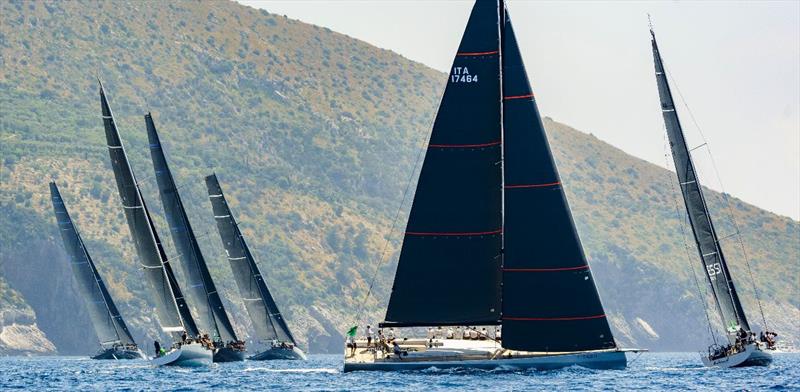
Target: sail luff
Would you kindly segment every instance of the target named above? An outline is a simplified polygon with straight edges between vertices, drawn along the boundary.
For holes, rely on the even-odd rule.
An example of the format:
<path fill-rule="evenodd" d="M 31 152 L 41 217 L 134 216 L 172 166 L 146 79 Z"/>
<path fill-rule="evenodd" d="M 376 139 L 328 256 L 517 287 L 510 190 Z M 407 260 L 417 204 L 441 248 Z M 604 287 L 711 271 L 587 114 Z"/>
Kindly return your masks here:
<path fill-rule="evenodd" d="M 749 332 L 750 328 L 739 299 L 717 236 L 686 140 L 674 102 L 654 33 L 651 29 L 651 41 L 657 82 L 663 117 L 684 202 L 700 258 L 704 265 L 706 278 L 712 289 L 713 296 L 723 322 L 730 335 L 739 326 Z"/>
<path fill-rule="evenodd" d="M 172 333 L 176 339 L 179 335 L 175 330 L 183 330 L 188 326 L 183 323 L 192 318 L 180 309 L 174 293 L 177 283 L 171 275 L 171 269 L 165 266 L 166 256 L 160 244 L 151 219 L 145 205 L 118 131 L 102 85 L 100 83 L 100 92 L 102 116 L 109 155 L 122 205 L 133 241 L 142 267 L 153 292 L 156 311 L 162 330 Z"/>
<path fill-rule="evenodd" d="M 229 207 L 215 173 L 205 178 L 209 198 L 219 233 L 225 249 L 236 282 L 257 335 L 264 340 L 274 340 L 296 343 L 266 284 L 264 279 Z"/>
<path fill-rule="evenodd" d="M 188 292 L 197 312 L 195 313 L 203 328 L 212 331 L 212 337 L 226 342 L 238 340 L 232 325 L 213 280 L 187 215 L 181 198 L 170 169 L 157 131 L 150 112 L 145 117 L 152 162 L 162 202 L 170 229 L 171 236 L 177 250 L 180 255 L 181 265 L 189 282 Z"/>
<path fill-rule="evenodd" d="M 70 258 L 70 267 L 77 282 L 79 290 L 86 302 L 88 312 L 101 344 L 117 343 L 126 344 L 135 344 L 132 337 L 105 287 L 104 283 L 99 275 L 77 228 L 71 218 L 58 188 L 54 182 L 50 182 L 50 192 L 56 220 L 63 242 Z"/>

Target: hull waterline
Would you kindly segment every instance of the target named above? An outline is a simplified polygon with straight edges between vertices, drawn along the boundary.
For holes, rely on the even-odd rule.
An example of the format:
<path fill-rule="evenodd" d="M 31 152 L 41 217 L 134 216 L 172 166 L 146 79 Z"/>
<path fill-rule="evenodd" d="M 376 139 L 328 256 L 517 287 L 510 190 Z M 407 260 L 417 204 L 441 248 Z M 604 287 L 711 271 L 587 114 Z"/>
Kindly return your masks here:
<path fill-rule="evenodd" d="M 169 366 L 192 367 L 199 367 L 210 366 L 212 363 L 213 352 L 199 344 L 188 344 L 172 350 L 160 357 L 152 358 L 151 363 L 156 366 Z"/>
<path fill-rule="evenodd" d="M 109 348 L 111 349 L 106 349 L 95 355 L 91 357 L 91 359 L 98 360 L 127 360 L 146 359 L 146 357 L 142 351 L 138 349 L 127 349 Z"/>
<path fill-rule="evenodd" d="M 245 357 L 245 351 L 233 349 L 229 347 L 224 347 L 217 350 L 216 351 L 213 356 L 213 362 L 216 363 L 233 362 L 237 362 L 244 361 Z"/>
<path fill-rule="evenodd" d="M 607 353 L 594 353 L 550 355 L 516 358 L 508 358 L 481 360 L 461 360 L 457 359 L 442 361 L 415 361 L 406 359 L 393 361 L 386 361 L 367 363 L 345 363 L 344 372 L 369 370 L 373 371 L 397 371 L 422 370 L 431 368 L 442 369 L 450 369 L 454 368 L 490 370 L 497 369 L 506 369 L 510 370 L 523 369 L 549 370 L 573 366 L 579 366 L 592 369 L 609 370 L 621 370 L 626 368 L 627 362 L 624 352 L 611 352 Z"/>
<path fill-rule="evenodd" d="M 305 360 L 306 357 L 302 350 L 295 347 L 291 349 L 273 347 L 248 357 L 248 360 L 258 361 L 269 360 Z"/>
<path fill-rule="evenodd" d="M 753 343 L 746 346 L 744 351 L 732 355 L 719 358 L 713 360 L 704 355 L 700 356 L 705 367 L 731 368 L 736 367 L 769 366 L 772 362 L 772 356 L 755 345 Z"/>

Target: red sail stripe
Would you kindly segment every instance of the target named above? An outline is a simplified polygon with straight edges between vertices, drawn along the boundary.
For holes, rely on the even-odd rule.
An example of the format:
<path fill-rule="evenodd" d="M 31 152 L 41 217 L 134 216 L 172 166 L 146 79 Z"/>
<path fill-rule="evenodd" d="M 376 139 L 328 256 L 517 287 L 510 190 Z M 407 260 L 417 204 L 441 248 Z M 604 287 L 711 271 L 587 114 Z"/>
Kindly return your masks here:
<path fill-rule="evenodd" d="M 429 144 L 429 148 L 474 148 L 494 146 L 501 144 L 501 141 L 497 141 L 493 142 L 480 144 Z"/>
<path fill-rule="evenodd" d="M 530 94 L 524 95 L 508 96 L 504 97 L 504 100 L 523 99 L 528 98 L 533 98 L 534 96 L 534 94 L 532 93 Z"/>
<path fill-rule="evenodd" d="M 502 229 L 492 231 L 484 232 L 406 232 L 405 235 L 428 236 L 470 236 L 489 235 L 498 234 L 502 233 Z"/>
<path fill-rule="evenodd" d="M 568 271 L 589 269 L 588 264 L 583 266 L 572 267 L 554 268 L 503 268 L 503 272 L 547 272 Z"/>
<path fill-rule="evenodd" d="M 549 317 L 545 318 L 539 317 L 535 318 L 529 317 L 503 317 L 503 320 L 516 321 L 570 321 L 587 320 L 605 318 L 606 316 L 604 313 L 599 315 L 588 316 L 566 317 Z"/>
<path fill-rule="evenodd" d="M 533 184 L 529 184 L 511 185 L 507 185 L 503 188 L 507 189 L 526 188 L 535 188 L 553 186 L 559 185 L 562 183 L 558 182 L 551 182 L 553 183 Z"/>
<path fill-rule="evenodd" d="M 455 55 L 460 56 L 473 56 L 490 55 L 497 54 L 500 52 L 497 50 L 493 51 L 479 52 L 459 52 Z"/>

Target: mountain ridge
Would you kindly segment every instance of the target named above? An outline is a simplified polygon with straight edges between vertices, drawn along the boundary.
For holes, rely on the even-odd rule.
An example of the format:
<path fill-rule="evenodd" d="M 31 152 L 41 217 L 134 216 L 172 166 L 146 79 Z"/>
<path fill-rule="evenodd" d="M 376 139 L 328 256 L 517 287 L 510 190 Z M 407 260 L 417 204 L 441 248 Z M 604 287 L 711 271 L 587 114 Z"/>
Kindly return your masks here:
<path fill-rule="evenodd" d="M 43 331 L 61 353 L 86 353 L 95 341 L 72 284 L 47 198 L 45 177 L 57 179 L 73 217 L 125 318 L 142 346 L 158 334 L 119 203 L 105 148 L 94 72 L 101 75 L 131 160 L 162 236 L 167 236 L 150 163 L 142 115 L 152 109 L 167 156 L 212 273 L 239 335 L 249 336 L 249 323 L 222 253 L 202 179 L 215 170 L 248 241 L 292 330 L 313 351 L 340 352 L 339 334 L 350 325 L 387 244 L 386 259 L 365 309 L 371 321 L 381 318 L 395 268 L 403 221 L 410 204 L 407 198 L 393 232 L 388 233 L 426 136 L 446 79 L 443 74 L 341 34 L 229 2 L 158 3 L 146 8 L 133 1 L 116 4 L 11 1 L 0 4 L 0 81 L 1 139 L 0 210 L 9 218 L 0 223 L 0 275 L 34 312 Z M 659 349 L 697 349 L 703 339 L 673 325 L 702 328 L 705 318 L 688 267 L 694 246 L 687 234 L 681 240 L 680 213 L 675 210 L 674 174 L 570 127 L 545 118 L 545 123 L 579 232 L 618 341 Z M 759 283 L 770 319 L 775 318 L 782 337 L 798 345 L 798 296 L 792 294 L 796 266 L 773 261 L 800 256 L 800 225 L 731 197 Z M 751 319 L 757 316 L 757 305 L 737 253 L 730 250 L 735 276 Z M 709 203 L 718 217 L 724 209 L 719 194 L 708 190 Z M 169 255 L 175 255 L 171 240 L 164 239 Z M 732 226 L 720 222 L 721 232 Z M 63 50 L 46 43 L 60 42 Z M 61 309 L 80 309 L 70 315 Z M 13 295 L 3 289 L 0 298 Z"/>

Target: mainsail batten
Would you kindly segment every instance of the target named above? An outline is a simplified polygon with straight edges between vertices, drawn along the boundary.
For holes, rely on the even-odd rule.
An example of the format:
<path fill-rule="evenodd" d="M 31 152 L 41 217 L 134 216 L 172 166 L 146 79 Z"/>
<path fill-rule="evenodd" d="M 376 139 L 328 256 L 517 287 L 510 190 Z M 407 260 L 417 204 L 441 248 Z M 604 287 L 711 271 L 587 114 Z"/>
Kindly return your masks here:
<path fill-rule="evenodd" d="M 705 270 L 705 275 L 712 289 L 713 296 L 723 322 L 730 338 L 740 327 L 746 331 L 751 330 L 734 285 L 707 206 L 697 174 L 674 103 L 672 95 L 654 33 L 651 29 L 651 41 L 655 67 L 655 71 L 662 112 L 682 195 L 697 248 Z"/>
<path fill-rule="evenodd" d="M 190 223 L 168 164 L 157 132 L 151 114 L 148 113 L 145 118 L 152 160 L 160 194 L 172 238 L 181 260 L 180 264 L 189 280 L 189 293 L 197 311 L 196 318 L 201 321 L 201 325 L 206 331 L 211 331 L 214 338 L 227 342 L 232 341 L 238 341 L 235 332 L 213 281 Z"/>
<path fill-rule="evenodd" d="M 500 316 L 500 276 L 502 225 L 501 202 L 502 182 L 501 167 L 499 39 L 497 25 L 498 6 L 496 1 L 479 1 L 473 9 L 451 69 L 451 73 L 436 116 L 407 225 L 394 283 L 383 326 L 456 325 L 498 324 Z"/>
<path fill-rule="evenodd" d="M 87 309 L 98 337 L 102 345 L 122 344 L 127 345 L 136 345 L 127 326 L 113 301 L 88 252 L 78 231 L 70 217 L 56 183 L 50 182 L 50 188 L 51 198 L 57 222 L 60 228 L 61 236 L 66 249 L 70 257 L 71 268 L 78 283 L 78 288 L 87 303 Z"/>
<path fill-rule="evenodd" d="M 258 337 L 265 340 L 277 340 L 283 342 L 290 342 L 296 345 L 296 341 L 291 333 L 268 288 L 237 224 L 231 212 L 215 173 L 205 179 L 209 197 L 219 232 L 238 288 Z"/>
<path fill-rule="evenodd" d="M 177 283 L 155 229 L 143 199 L 114 121 L 112 113 L 101 84 L 100 92 L 102 116 L 110 159 L 122 205 L 141 265 L 153 292 L 157 318 L 163 331 L 172 333 L 178 338 L 176 331 L 186 331 L 193 334 L 198 333 L 187 307 L 182 300 Z"/>
<path fill-rule="evenodd" d="M 503 347 L 512 349 L 530 351 L 572 351 L 606 349 L 616 346 L 577 232 L 522 59 L 510 18 L 507 11 L 502 25 L 504 177 L 504 204 L 503 315 Z"/>

